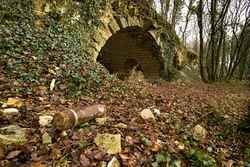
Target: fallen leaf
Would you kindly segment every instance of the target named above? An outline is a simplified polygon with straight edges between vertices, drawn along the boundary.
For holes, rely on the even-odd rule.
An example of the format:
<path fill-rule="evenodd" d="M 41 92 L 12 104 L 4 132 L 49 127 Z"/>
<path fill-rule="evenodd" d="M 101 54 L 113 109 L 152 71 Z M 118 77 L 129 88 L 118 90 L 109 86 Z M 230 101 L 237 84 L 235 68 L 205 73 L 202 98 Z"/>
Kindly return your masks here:
<path fill-rule="evenodd" d="M 226 165 L 226 167 L 232 167 L 234 162 L 233 160 L 229 160 Z"/>
<path fill-rule="evenodd" d="M 14 151 L 12 151 L 7 155 L 6 159 L 12 159 L 18 156 L 22 151 L 18 150 Z"/>
<path fill-rule="evenodd" d="M 30 167 L 47 167 L 47 165 L 43 164 L 41 163 L 43 162 L 33 162 L 35 163 L 31 163 Z"/>
<path fill-rule="evenodd" d="M 4 148 L 0 145 L 0 160 L 5 158 L 5 152 Z"/>
<path fill-rule="evenodd" d="M 120 153 L 119 155 L 122 160 L 126 160 L 130 159 L 129 155 L 128 154 Z"/>
<path fill-rule="evenodd" d="M 153 143 L 151 150 L 154 152 L 159 152 L 161 148 L 161 145 L 158 143 Z"/>
<path fill-rule="evenodd" d="M 81 154 L 80 157 L 80 164 L 85 167 L 89 167 L 91 164 L 89 159 L 83 154 Z"/>

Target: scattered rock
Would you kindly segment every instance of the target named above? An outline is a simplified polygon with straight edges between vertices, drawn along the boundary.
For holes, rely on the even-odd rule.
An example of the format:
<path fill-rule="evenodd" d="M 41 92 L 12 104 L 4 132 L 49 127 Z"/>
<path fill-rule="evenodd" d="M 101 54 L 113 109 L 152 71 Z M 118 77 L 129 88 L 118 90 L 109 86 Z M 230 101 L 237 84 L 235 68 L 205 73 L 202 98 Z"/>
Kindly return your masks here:
<path fill-rule="evenodd" d="M 113 157 L 111 161 L 108 163 L 107 167 L 120 167 L 120 163 L 117 159 L 116 157 Z"/>
<path fill-rule="evenodd" d="M 213 148 L 212 147 L 208 147 L 207 150 L 208 152 L 212 152 L 213 150 Z"/>
<path fill-rule="evenodd" d="M 225 119 L 229 119 L 231 117 L 229 115 L 225 114 L 224 117 Z"/>
<path fill-rule="evenodd" d="M 107 134 L 97 134 L 97 135 L 94 141 L 97 146 L 104 148 L 105 151 L 109 154 L 116 154 L 121 152 L 121 136 L 120 134 L 112 135 L 114 134 L 109 134 L 105 133 Z"/>
<path fill-rule="evenodd" d="M 52 144 L 52 139 L 50 135 L 46 132 L 42 135 L 42 143 L 45 144 Z"/>
<path fill-rule="evenodd" d="M 18 109 L 14 108 L 5 108 L 7 109 L 3 109 L 1 112 L 2 116 L 5 117 L 9 117 L 18 116 L 20 114 Z"/>
<path fill-rule="evenodd" d="M 160 110 L 158 109 L 153 109 L 154 114 L 157 114 L 155 115 L 160 116 L 161 114 Z"/>
<path fill-rule="evenodd" d="M 102 167 L 107 167 L 107 162 L 103 161 L 101 161 L 99 166 Z"/>
<path fill-rule="evenodd" d="M 12 159 L 18 156 L 22 151 L 18 150 L 14 151 L 11 151 L 6 157 L 6 159 L 9 159 L 7 160 Z"/>
<path fill-rule="evenodd" d="M 8 98 L 7 102 L 3 104 L 2 108 L 3 106 L 4 108 L 7 107 L 21 108 L 23 106 L 23 102 L 19 99 L 17 98 Z"/>
<path fill-rule="evenodd" d="M 53 116 L 45 115 L 41 115 L 43 116 L 39 116 L 39 122 L 40 126 L 44 127 L 48 127 L 51 126 L 52 120 L 53 120 Z"/>
<path fill-rule="evenodd" d="M 26 129 L 24 128 L 22 128 L 16 125 L 9 125 L 9 126 L 1 128 L 0 131 L 0 144 L 6 145 L 13 144 L 25 144 L 27 142 L 26 135 Z"/>
<path fill-rule="evenodd" d="M 178 149 L 183 150 L 185 149 L 185 145 L 182 143 L 181 142 L 178 146 Z"/>
<path fill-rule="evenodd" d="M 148 120 L 146 119 L 151 119 L 155 120 L 154 114 L 152 113 L 150 109 L 145 109 L 143 110 L 142 110 L 140 114 L 143 119 Z"/>
<path fill-rule="evenodd" d="M 207 133 L 206 129 L 202 127 L 202 126 L 198 124 L 199 125 L 196 125 L 193 129 L 193 138 L 198 141 L 201 141 L 205 139 L 207 134 Z"/>
<path fill-rule="evenodd" d="M 107 117 L 102 117 L 104 118 L 96 118 L 96 121 L 98 125 L 104 125 L 107 121 Z"/>
<path fill-rule="evenodd" d="M 184 150 L 185 149 L 185 145 L 182 143 L 178 141 L 176 141 L 174 142 L 178 149 L 180 150 Z"/>
<path fill-rule="evenodd" d="M 114 127 L 119 128 L 126 129 L 127 127 L 127 125 L 123 123 L 119 123 L 115 125 L 114 126 Z"/>
<path fill-rule="evenodd" d="M 68 134 L 66 131 L 62 131 L 60 134 L 61 137 L 65 137 L 69 135 Z"/>

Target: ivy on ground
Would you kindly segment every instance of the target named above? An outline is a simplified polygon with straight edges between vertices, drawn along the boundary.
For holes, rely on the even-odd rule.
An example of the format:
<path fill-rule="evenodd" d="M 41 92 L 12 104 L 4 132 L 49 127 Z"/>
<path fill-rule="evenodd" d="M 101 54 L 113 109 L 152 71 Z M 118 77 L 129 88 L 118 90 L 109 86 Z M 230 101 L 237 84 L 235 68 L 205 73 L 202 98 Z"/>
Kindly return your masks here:
<path fill-rule="evenodd" d="M 59 85 L 66 85 L 66 94 L 73 96 L 79 95 L 83 93 L 87 93 L 91 91 L 95 91 L 101 86 L 101 75 L 106 75 L 105 72 L 101 66 L 93 62 L 89 56 L 82 51 L 83 43 L 85 45 L 84 34 L 87 40 L 87 32 L 83 33 L 81 29 L 83 26 L 82 22 L 97 16 L 87 16 L 86 13 L 81 12 L 83 20 L 79 20 L 78 22 L 71 22 L 70 20 L 73 14 L 72 10 L 68 10 L 63 16 L 53 10 L 45 16 L 41 18 L 38 18 L 32 14 L 32 4 L 31 0 L 20 1 L 18 0 L 13 0 L 9 1 L 5 0 L 0 6 L 2 10 L 1 16 L 0 35 L 1 44 L 0 49 L 1 58 L 0 63 L 4 70 L 7 77 L 23 84 L 34 85 L 49 85 L 52 79 L 56 79 L 56 83 Z M 37 19 L 41 19 L 45 26 L 41 29 L 35 28 L 34 24 Z M 93 1 L 88 7 L 88 13 L 95 13 L 91 7 L 97 5 L 97 1 Z M 64 17 L 64 22 L 60 23 L 60 17 Z M 84 28 L 90 30 L 93 25 Z M 27 89 L 22 92 L 28 91 Z"/>

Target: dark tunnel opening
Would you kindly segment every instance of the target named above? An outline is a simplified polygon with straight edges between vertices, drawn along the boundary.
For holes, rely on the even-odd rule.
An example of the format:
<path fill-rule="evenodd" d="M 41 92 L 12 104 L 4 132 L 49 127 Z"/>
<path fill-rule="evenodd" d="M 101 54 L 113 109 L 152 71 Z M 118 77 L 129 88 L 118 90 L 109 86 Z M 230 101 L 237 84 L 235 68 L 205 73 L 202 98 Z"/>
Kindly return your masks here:
<path fill-rule="evenodd" d="M 139 27 L 131 27 L 120 30 L 109 38 L 106 43 L 101 50 L 97 59 L 98 62 L 105 66 L 110 73 L 117 73 L 121 76 L 128 76 L 131 70 L 140 71 L 142 72 L 145 78 L 150 79 L 155 79 L 160 78 L 161 72 L 163 69 L 163 64 L 160 60 L 159 56 L 160 50 L 155 40 L 150 34 Z"/>

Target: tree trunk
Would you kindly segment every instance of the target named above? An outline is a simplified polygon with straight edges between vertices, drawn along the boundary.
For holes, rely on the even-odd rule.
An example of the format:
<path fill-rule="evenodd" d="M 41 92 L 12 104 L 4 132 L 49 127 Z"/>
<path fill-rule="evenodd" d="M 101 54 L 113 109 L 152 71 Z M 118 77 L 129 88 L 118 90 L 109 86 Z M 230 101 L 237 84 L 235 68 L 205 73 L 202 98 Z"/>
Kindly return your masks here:
<path fill-rule="evenodd" d="M 203 55 L 204 57 L 203 52 L 203 0 L 200 0 L 198 5 L 197 18 L 199 29 L 199 37 L 200 41 L 199 50 L 200 57 L 199 61 L 200 65 L 200 72 L 201 78 L 204 82 L 208 82 L 207 81 L 205 77 L 204 72 Z"/>
<path fill-rule="evenodd" d="M 174 0 L 174 5 L 172 14 L 171 23 L 172 26 L 174 30 L 175 29 L 176 23 L 176 19 L 178 8 L 178 4 L 177 0 Z"/>

